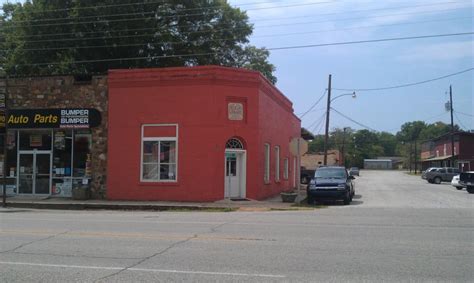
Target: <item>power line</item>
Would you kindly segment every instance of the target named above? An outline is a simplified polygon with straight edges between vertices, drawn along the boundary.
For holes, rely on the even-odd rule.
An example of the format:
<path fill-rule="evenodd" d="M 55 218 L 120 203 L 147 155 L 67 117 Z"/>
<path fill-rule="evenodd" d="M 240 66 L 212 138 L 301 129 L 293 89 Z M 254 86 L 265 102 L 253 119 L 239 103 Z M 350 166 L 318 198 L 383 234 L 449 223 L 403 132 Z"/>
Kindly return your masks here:
<path fill-rule="evenodd" d="M 416 85 L 423 84 L 439 80 L 454 76 L 474 70 L 472 67 L 467 69 L 457 72 L 427 80 L 399 85 L 392 86 L 388 87 L 372 88 L 350 89 L 342 88 L 332 88 L 336 90 L 347 91 L 358 91 L 356 92 L 365 91 L 370 91 L 385 90 L 399 88 L 407 87 Z M 468 33 L 463 33 L 447 35 L 440 35 L 442 36 L 463 35 L 474 34 L 474 32 L 466 32 Z M 424 35 L 422 38 L 426 38 Z"/>
<path fill-rule="evenodd" d="M 104 20 L 85 21 L 79 22 L 52 23 L 46 24 L 40 24 L 34 26 L 36 27 L 59 26 L 69 25 L 84 24 L 108 23 L 117 22 L 129 21 L 150 20 L 156 20 L 158 19 L 154 16 L 150 17 L 143 17 L 123 19 L 111 20 L 104 19 Z M 306 6 L 331 3 L 333 2 L 317 2 L 315 3 L 304 3 L 279 6 L 264 7 L 248 9 L 245 11 L 258 10 L 266 10 L 278 8 L 286 8 Z M 19 25 L 11 25 L 13 26 L 8 26 L 2 29 L 9 29 L 23 26 Z M 200 15 L 199 13 L 194 15 Z M 181 15 L 182 17 L 187 15 Z"/>
<path fill-rule="evenodd" d="M 332 107 L 331 106 L 331 110 L 335 111 L 338 114 L 345 118 L 362 127 L 371 131 L 378 132 L 372 128 L 365 125 L 359 122 L 358 122 L 351 118 L 343 114 Z"/>
<path fill-rule="evenodd" d="M 322 115 L 320 115 L 320 117 L 316 119 L 313 123 L 308 126 L 307 129 L 311 131 L 312 132 L 317 128 L 324 118 L 325 117 L 325 113 L 322 113 Z M 312 128 L 313 130 L 311 130 Z M 314 126 L 314 129 L 313 128 Z"/>
<path fill-rule="evenodd" d="M 297 49 L 319 47 L 328 46 L 347 45 L 356 44 L 371 43 L 391 41 L 406 40 L 429 38 L 443 37 L 450 36 L 454 36 L 469 35 L 474 34 L 474 32 L 463 32 L 465 33 L 441 34 L 433 35 L 413 36 L 409 37 L 389 38 L 369 40 L 355 41 L 339 42 L 319 44 L 306 45 L 290 46 L 280 47 L 266 48 L 266 50 L 284 50 Z M 83 60 L 70 62 L 70 64 L 74 64 L 89 63 L 98 62 L 140 60 L 153 60 L 165 58 L 190 57 L 204 56 L 215 55 L 219 55 L 226 54 L 223 52 L 211 52 L 207 53 L 201 53 L 181 54 L 171 55 L 149 56 L 134 57 L 120 58 L 100 59 L 90 60 Z M 15 65 L 17 66 L 42 66 L 64 64 L 61 62 L 42 62 L 44 63 L 20 64 Z M 466 70 L 453 74 L 446 76 L 445 77 L 451 76 L 472 70 L 474 67 Z M 351 89 L 349 91 L 357 91 Z"/>
<path fill-rule="evenodd" d="M 292 35 L 296 35 L 318 33 L 338 31 L 359 29 L 366 28 L 375 28 L 385 26 L 393 26 L 414 24 L 432 22 L 449 21 L 454 20 L 467 19 L 471 19 L 474 17 L 463 17 L 459 18 L 440 19 L 434 20 L 402 23 L 382 25 L 364 26 L 354 27 L 335 29 L 331 29 L 298 33 L 293 33 L 273 34 L 258 36 L 254 36 L 254 38 L 273 37 L 278 37 Z M 126 44 L 102 45 L 71 46 L 58 47 L 38 48 L 22 48 L 21 51 L 39 51 L 62 50 L 68 50 L 72 48 L 76 49 L 105 48 L 129 47 L 138 46 L 142 46 L 144 47 L 150 44 L 150 42 L 146 42 L 142 43 Z M 160 42 L 161 45 L 166 44 L 187 44 L 196 43 L 201 44 L 204 42 L 214 42 L 231 40 L 235 40 L 235 38 L 220 38 L 208 40 L 182 41 L 178 41 Z M 114 38 L 127 38 L 140 37 L 151 36 L 151 34 L 147 34 L 145 35 L 115 36 L 105 38 L 107 39 Z M 74 38 L 76 39 L 71 39 L 71 41 L 82 40 L 85 38 Z M 42 40 L 48 42 L 52 41 L 57 42 L 57 40 Z M 103 37 L 97 37 L 97 38 L 103 39 Z M 7 50 L 5 49 L 0 49 L 1 50 Z M 33 41 L 29 41 L 30 43 Z"/>
<path fill-rule="evenodd" d="M 409 40 L 416 39 L 431 38 L 444 37 L 455 36 L 470 35 L 474 34 L 474 32 L 469 32 L 455 33 L 443 34 L 425 35 L 419 36 L 403 37 L 391 38 L 387 38 L 371 40 L 351 41 L 320 44 L 305 45 L 291 46 L 271 48 L 267 48 L 267 50 L 276 50 L 297 49 L 305 48 L 320 47 L 329 46 L 344 45 L 379 42 L 395 41 L 402 40 Z M 343 89 L 333 88 L 334 90 L 357 91 L 367 91 L 367 89 Z M 375 90 L 380 90 L 378 89 L 372 89 Z M 473 68 L 468 69 L 472 70 Z"/>
<path fill-rule="evenodd" d="M 381 11 L 386 10 L 395 10 L 413 8 L 432 6 L 446 5 L 455 4 L 460 4 L 467 3 L 469 2 L 458 1 L 452 1 L 450 2 L 442 2 L 426 4 L 415 5 L 403 6 L 394 7 L 378 8 L 370 9 L 356 10 L 352 10 L 351 9 L 350 14 L 365 12 Z M 349 12 L 334 12 L 330 13 L 320 13 L 311 15 L 286 17 L 277 19 L 271 18 L 272 19 L 258 18 L 255 20 L 267 21 L 298 18 L 305 18 L 317 16 L 323 16 L 343 14 L 347 14 Z M 445 11 L 447 10 L 443 10 L 443 12 Z"/>
<path fill-rule="evenodd" d="M 469 128 L 465 126 L 464 125 L 461 121 L 457 115 L 457 114 L 455 111 L 454 114 L 458 122 L 461 126 L 463 128 L 466 130 L 469 130 Z"/>
<path fill-rule="evenodd" d="M 473 117 L 474 117 L 474 115 L 470 114 L 457 111 L 453 111 L 456 113 L 468 116 Z"/>
<path fill-rule="evenodd" d="M 322 99 L 326 94 L 328 90 L 326 88 L 324 92 L 317 101 L 304 113 L 299 117 L 301 119 L 316 106 Z"/>
<path fill-rule="evenodd" d="M 32 12 L 34 13 L 53 12 L 68 11 L 73 10 L 77 10 L 98 9 L 102 8 L 119 7 L 128 6 L 141 5 L 162 4 L 168 4 L 168 2 L 164 1 L 156 1 L 152 2 L 141 2 L 131 3 L 115 4 L 105 5 L 93 6 L 79 7 L 69 8 L 57 9 L 53 9 L 38 11 L 30 11 L 27 13 Z M 261 1 L 263 2 L 244 3 L 236 5 L 235 6 L 237 7 L 250 5 L 263 4 L 267 4 L 270 2 L 266 1 Z M 181 9 L 184 10 L 193 10 L 208 9 L 206 8 L 191 8 L 187 9 Z M 28 12 L 17 12 L 21 14 Z M 217 5 L 216 5 L 215 7 L 221 7 Z"/>
<path fill-rule="evenodd" d="M 309 16 L 287 17 L 280 18 L 276 17 L 260 19 L 257 20 L 261 21 L 265 21 L 280 20 L 296 18 L 305 18 L 318 16 L 331 15 L 341 14 L 345 14 L 348 12 L 339 12 L 335 13 L 322 13 Z M 73 35 L 78 34 L 75 32 L 69 33 L 56 33 L 50 34 L 28 35 L 22 35 L 14 36 L 15 38 L 30 37 L 58 36 L 63 35 Z M 330 20 L 328 21 L 349 20 L 382 17 L 398 15 L 414 14 L 412 13 L 406 13 L 402 14 L 388 14 L 370 17 L 356 18 L 342 19 L 338 19 Z M 137 31 L 152 30 L 156 30 L 156 28 L 142 28 L 140 29 L 125 29 L 115 30 L 112 32 L 127 31 Z M 351 14 L 358 12 L 362 12 L 380 10 L 392 10 L 395 8 L 391 8 L 371 9 L 351 11 Z M 425 5 L 428 6 L 443 4 L 455 3 L 457 2 L 442 2 L 440 3 Z M 426 6 L 424 5 L 415 5 L 411 6 L 397 7 L 398 8 L 409 8 L 422 6 Z M 82 32 L 82 34 L 88 34 L 103 33 L 101 32 L 94 31 L 90 32 Z M 416 13 L 425 13 L 438 12 L 438 10 L 429 11 L 415 12 Z M 443 10 L 443 12 L 454 10 L 459 10 L 457 9 Z M 167 17 L 175 17 L 173 16 L 164 16 Z M 264 26 L 267 27 L 274 27 L 272 26 Z"/>
<path fill-rule="evenodd" d="M 401 13 L 381 15 L 377 16 L 333 19 L 306 22 L 290 23 L 257 26 L 254 28 L 269 28 L 299 25 L 305 25 L 317 23 L 331 22 L 356 20 L 360 19 L 381 18 L 388 16 L 396 16 L 418 14 L 437 12 L 439 11 L 427 11 L 408 13 Z M 103 35 L 98 37 L 91 37 L 87 38 L 81 37 L 60 39 L 32 40 L 24 41 L 29 43 L 38 42 L 46 42 L 69 41 L 77 41 L 103 39 Z M 248 29 L 248 27 L 237 27 L 233 28 L 209 29 L 197 31 L 184 31 L 180 34 L 199 34 L 218 31 L 241 30 Z M 141 18 L 137 19 L 130 19 L 108 20 L 86 22 L 70 23 L 68 24 L 102 23 L 130 21 L 142 20 L 146 18 Z M 123 32 L 153 30 L 157 31 L 157 28 L 142 28 L 140 29 L 133 29 L 129 30 L 125 29 L 115 30 L 111 30 L 111 32 Z M 48 36 L 71 35 L 77 35 L 78 33 L 71 32 L 71 33 L 42 34 L 41 37 Z M 167 25 L 167 27 L 193 27 L 193 25 L 191 24 L 184 26 L 177 24 Z M 127 36 L 116 36 L 119 37 L 142 37 L 145 35 L 129 35 Z M 81 34 L 90 34 L 94 33 L 99 34 L 104 32 L 85 32 Z M 64 25 L 62 24 L 49 24 L 52 25 Z M 153 33 L 148 35 L 150 36 L 154 35 Z M 24 37 L 29 37 L 29 35 L 25 35 Z M 335 30 L 327 30 L 331 32 Z M 460 10 L 458 9 L 450 9 L 453 10 Z M 444 10 L 445 12 L 450 10 Z M 439 19 L 434 21 L 440 21 Z M 397 25 L 396 23 L 391 25 Z M 35 25 L 37 28 L 39 25 Z M 152 19 L 157 19 L 153 18 L 149 18 Z"/>

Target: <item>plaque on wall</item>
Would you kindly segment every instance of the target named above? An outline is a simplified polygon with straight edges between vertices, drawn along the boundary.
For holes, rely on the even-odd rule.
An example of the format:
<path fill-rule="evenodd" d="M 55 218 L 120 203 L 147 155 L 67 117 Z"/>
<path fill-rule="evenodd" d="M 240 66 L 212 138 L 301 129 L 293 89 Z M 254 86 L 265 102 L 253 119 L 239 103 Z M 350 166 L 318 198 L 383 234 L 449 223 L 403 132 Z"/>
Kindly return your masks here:
<path fill-rule="evenodd" d="M 230 120 L 239 121 L 243 120 L 244 116 L 244 112 L 243 105 L 242 103 L 230 102 L 228 104 L 228 119 Z"/>

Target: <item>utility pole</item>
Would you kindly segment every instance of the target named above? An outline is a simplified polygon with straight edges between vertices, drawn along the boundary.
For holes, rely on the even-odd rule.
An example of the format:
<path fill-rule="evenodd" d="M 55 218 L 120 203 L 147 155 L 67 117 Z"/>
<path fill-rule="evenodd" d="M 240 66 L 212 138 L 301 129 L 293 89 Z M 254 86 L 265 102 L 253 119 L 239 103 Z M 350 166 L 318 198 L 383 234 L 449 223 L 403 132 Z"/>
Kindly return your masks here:
<path fill-rule="evenodd" d="M 331 74 L 329 74 L 328 85 L 328 91 L 327 89 L 328 95 L 327 102 L 326 121 L 325 133 L 324 146 L 324 160 L 323 165 L 327 165 L 327 153 L 328 141 L 329 121 L 330 112 L 331 92 Z"/>
<path fill-rule="evenodd" d="M 412 142 L 410 142 L 410 146 L 409 159 L 409 170 L 411 174 L 412 171 Z"/>
<path fill-rule="evenodd" d="M 345 148 L 345 136 L 347 128 L 348 127 L 344 127 L 343 130 L 343 137 L 341 155 L 342 162 L 341 162 L 342 164 L 341 165 L 345 167 L 345 156 L 344 152 Z"/>
<path fill-rule="evenodd" d="M 414 170 L 416 175 L 417 173 L 417 140 L 414 140 L 415 143 L 414 148 L 414 155 L 415 153 L 414 157 L 415 166 Z"/>
<path fill-rule="evenodd" d="M 6 200 L 6 196 L 7 192 L 6 187 L 7 177 L 6 179 L 7 171 L 7 156 L 8 150 L 7 152 L 8 122 L 7 123 L 8 115 L 7 98 L 8 90 L 8 78 L 6 75 L 4 83 L 4 86 L 0 86 L 1 91 L 0 92 L 0 104 L 0 108 L 3 108 L 0 115 L 4 114 L 3 115 L 4 130 L 3 137 L 4 135 L 3 146 L 3 183 L 2 198 L 2 202 L 3 208 L 7 206 Z"/>
<path fill-rule="evenodd" d="M 451 167 L 454 167 L 454 160 L 455 162 L 454 153 L 454 133 L 453 114 L 453 108 L 452 91 L 452 87 L 450 84 L 450 106 L 451 124 Z"/>

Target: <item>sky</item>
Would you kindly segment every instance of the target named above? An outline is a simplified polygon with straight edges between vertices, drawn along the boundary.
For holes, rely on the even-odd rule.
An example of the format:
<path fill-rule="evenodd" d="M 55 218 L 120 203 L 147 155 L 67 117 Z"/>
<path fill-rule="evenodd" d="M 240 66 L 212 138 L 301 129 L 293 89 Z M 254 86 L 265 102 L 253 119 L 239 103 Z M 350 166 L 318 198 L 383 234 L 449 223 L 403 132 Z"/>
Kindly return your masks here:
<path fill-rule="evenodd" d="M 230 0 L 231 4 L 247 11 L 250 20 L 254 25 L 254 32 L 249 42 L 258 47 L 274 48 L 279 47 L 426 35 L 473 32 L 473 2 L 469 0 L 413 0 L 409 1 L 345 0 L 298 0 L 290 1 Z M 473 67 L 473 35 L 360 44 L 281 50 L 272 50 L 268 60 L 276 66 L 277 86 L 292 102 L 296 114 L 300 116 L 323 95 L 328 86 L 328 75 L 332 74 L 332 87 L 343 89 L 379 88 L 427 80 L 453 73 Z M 420 120 L 430 123 L 438 121 L 450 123 L 450 115 L 445 109 L 445 104 L 449 99 L 449 86 L 452 84 L 454 115 L 454 122 L 464 129 L 474 129 L 474 113 L 473 86 L 474 71 L 425 84 L 410 87 L 368 92 L 356 91 L 356 98 L 345 94 L 330 103 L 333 108 L 370 129 L 396 133 L 404 122 Z M 302 118 L 302 125 L 315 134 L 324 134 L 326 97 Z M 331 111 L 330 118 L 330 127 L 362 129 L 363 127 Z M 333 90 L 332 97 L 352 92 Z M 267 2 L 259 4 L 250 3 Z"/>
<path fill-rule="evenodd" d="M 439 121 L 450 124 L 450 115 L 445 109 L 445 104 L 449 99 L 449 87 L 452 86 L 454 115 L 454 122 L 465 130 L 474 129 L 474 108 L 473 87 L 474 71 L 416 86 L 375 91 L 356 91 L 356 99 L 349 95 L 353 89 L 379 88 L 424 81 L 468 69 L 473 67 L 473 35 L 456 36 L 332 46 L 276 50 L 271 50 L 269 61 L 276 66 L 277 86 L 293 103 L 295 114 L 302 117 L 302 126 L 316 134 L 324 134 L 326 96 L 310 111 L 306 112 L 325 92 L 328 87 L 328 75 L 332 75 L 332 98 L 342 95 L 331 103 L 331 107 L 351 119 L 346 118 L 334 111 L 330 112 L 330 129 L 348 127 L 355 129 L 368 128 L 374 130 L 396 133 L 403 123 L 418 120 L 432 123 Z M 254 31 L 250 39 L 250 44 L 260 47 L 272 48 L 379 39 L 470 32 L 474 31 L 472 0 L 383 0 L 228 0 L 231 5 L 247 12 L 250 21 L 254 26 Z M 336 88 L 349 90 L 342 91 Z"/>

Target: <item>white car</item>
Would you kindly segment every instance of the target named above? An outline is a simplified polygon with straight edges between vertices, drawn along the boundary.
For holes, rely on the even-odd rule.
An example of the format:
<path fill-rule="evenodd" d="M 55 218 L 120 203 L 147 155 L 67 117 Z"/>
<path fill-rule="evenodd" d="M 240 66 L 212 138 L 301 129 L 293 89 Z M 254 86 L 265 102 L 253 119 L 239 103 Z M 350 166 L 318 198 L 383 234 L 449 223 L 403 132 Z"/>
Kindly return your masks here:
<path fill-rule="evenodd" d="M 458 190 L 462 190 L 463 188 L 463 187 L 459 182 L 460 175 L 457 175 L 452 178 L 451 185 L 455 187 Z"/>

